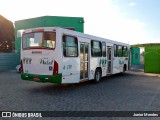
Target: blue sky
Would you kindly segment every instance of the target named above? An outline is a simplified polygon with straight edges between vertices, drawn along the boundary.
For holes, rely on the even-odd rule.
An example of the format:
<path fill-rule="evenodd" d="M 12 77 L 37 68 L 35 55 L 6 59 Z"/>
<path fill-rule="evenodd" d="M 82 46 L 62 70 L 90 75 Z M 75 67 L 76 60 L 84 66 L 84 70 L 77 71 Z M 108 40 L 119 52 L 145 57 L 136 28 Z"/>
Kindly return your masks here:
<path fill-rule="evenodd" d="M 158 38 L 160 38 L 160 0 L 116 0 L 118 1 L 114 1 L 114 5 L 115 3 L 121 10 L 121 12 L 125 12 L 127 13 L 127 17 L 131 18 L 132 19 L 137 19 L 143 21 L 145 23 L 147 31 L 152 35 Z M 127 5 L 130 4 L 130 6 Z"/>
<path fill-rule="evenodd" d="M 36 17 L 41 16 L 49 15 L 54 16 L 67 16 L 80 17 L 84 17 L 85 21 L 85 27 L 84 29 L 85 33 L 97 36 L 114 40 L 131 44 L 150 43 L 160 43 L 160 14 L 159 15 L 160 9 L 160 0 L 40 0 L 42 1 L 34 0 L 1 0 L 0 9 L 0 14 L 12 21 Z"/>

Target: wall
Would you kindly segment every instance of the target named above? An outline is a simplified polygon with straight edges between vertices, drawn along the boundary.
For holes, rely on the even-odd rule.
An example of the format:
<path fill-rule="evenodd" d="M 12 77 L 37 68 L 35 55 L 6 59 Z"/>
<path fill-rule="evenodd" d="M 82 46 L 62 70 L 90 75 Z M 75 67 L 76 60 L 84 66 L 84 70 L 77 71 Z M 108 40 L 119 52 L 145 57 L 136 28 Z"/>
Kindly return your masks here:
<path fill-rule="evenodd" d="M 160 46 L 147 46 L 145 47 L 144 62 L 144 72 L 156 73 L 160 73 Z"/>
<path fill-rule="evenodd" d="M 4 71 L 16 69 L 16 67 L 19 63 L 20 65 L 20 63 L 19 59 L 20 61 L 19 55 L 20 57 L 19 53 L 0 53 L 0 71 Z"/>

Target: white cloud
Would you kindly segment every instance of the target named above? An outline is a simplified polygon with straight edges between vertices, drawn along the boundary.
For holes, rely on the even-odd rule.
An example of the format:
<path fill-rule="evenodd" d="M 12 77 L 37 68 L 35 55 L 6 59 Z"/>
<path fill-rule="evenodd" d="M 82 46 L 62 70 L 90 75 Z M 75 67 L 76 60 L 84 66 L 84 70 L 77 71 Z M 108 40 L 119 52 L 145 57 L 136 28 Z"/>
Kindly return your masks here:
<path fill-rule="evenodd" d="M 109 4 L 109 5 L 103 14 L 97 14 L 96 17 L 93 16 L 97 22 L 96 23 L 93 19 L 91 20 L 90 21 L 88 16 L 88 23 L 85 23 L 85 32 L 99 36 L 106 38 L 115 40 L 131 44 L 143 43 L 148 39 L 147 34 L 146 30 L 145 32 L 146 25 L 145 23 L 137 19 L 128 19 L 127 17 L 127 13 L 125 13 L 125 16 L 123 12 L 121 15 L 121 12 L 118 7 L 112 4 Z M 101 9 L 100 9 L 96 11 L 98 12 L 96 13 L 101 13 Z"/>
<path fill-rule="evenodd" d="M 84 28 L 85 33 L 86 33 L 97 36 L 115 40 L 122 42 L 133 44 L 140 43 L 144 43 L 147 41 L 148 37 L 146 31 L 145 32 L 146 27 L 145 23 L 139 20 L 133 19 L 128 19 L 127 16 L 128 13 L 125 13 L 125 14 L 120 11 L 119 7 L 113 4 L 111 0 L 92 1 L 82 0 L 64 0 L 53 0 L 37 1 L 29 0 L 25 1 L 17 0 L 4 3 L 8 0 L 2 0 L 2 2 L 0 5 L 0 11 L 3 12 L 3 15 L 12 20 L 17 20 L 46 15 L 57 16 L 67 16 L 80 17 L 84 17 L 85 21 Z M 136 3 L 132 4 L 132 6 Z"/>
<path fill-rule="evenodd" d="M 134 2 L 130 2 L 129 5 L 130 7 L 135 6 L 138 4 Z"/>

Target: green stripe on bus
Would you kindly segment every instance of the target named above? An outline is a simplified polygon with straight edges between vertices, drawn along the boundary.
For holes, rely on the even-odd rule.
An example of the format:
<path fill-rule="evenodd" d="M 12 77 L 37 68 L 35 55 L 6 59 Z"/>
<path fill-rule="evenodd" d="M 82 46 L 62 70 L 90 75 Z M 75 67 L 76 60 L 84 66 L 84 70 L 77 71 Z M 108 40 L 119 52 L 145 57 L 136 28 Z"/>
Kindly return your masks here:
<path fill-rule="evenodd" d="M 21 73 L 21 79 L 24 80 L 32 81 L 41 82 L 57 83 L 61 83 L 62 81 L 62 74 L 58 74 L 53 76 L 54 75 L 41 75 L 31 74 L 25 73 Z"/>

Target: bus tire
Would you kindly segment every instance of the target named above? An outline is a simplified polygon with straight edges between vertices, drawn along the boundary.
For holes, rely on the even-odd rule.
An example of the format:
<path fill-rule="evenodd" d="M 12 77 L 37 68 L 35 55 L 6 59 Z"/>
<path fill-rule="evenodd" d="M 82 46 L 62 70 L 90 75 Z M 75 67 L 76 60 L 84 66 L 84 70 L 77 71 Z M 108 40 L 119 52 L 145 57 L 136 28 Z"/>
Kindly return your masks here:
<path fill-rule="evenodd" d="M 98 83 L 101 79 L 101 73 L 100 69 L 96 69 L 94 79 L 94 83 Z"/>

